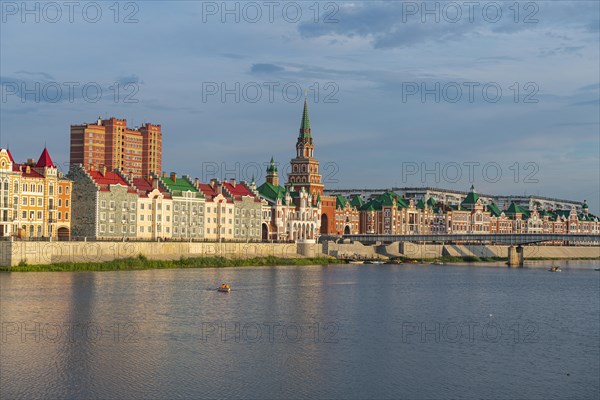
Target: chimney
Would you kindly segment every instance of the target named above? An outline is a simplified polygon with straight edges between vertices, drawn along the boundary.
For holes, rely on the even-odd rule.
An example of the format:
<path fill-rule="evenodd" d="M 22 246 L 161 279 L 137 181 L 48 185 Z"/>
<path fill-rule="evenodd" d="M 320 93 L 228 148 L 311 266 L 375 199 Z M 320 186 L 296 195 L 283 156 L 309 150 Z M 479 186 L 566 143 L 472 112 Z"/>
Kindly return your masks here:
<path fill-rule="evenodd" d="M 102 125 L 102 120 L 100 116 L 99 116 L 97 121 L 97 125 L 100 126 Z"/>
<path fill-rule="evenodd" d="M 153 190 L 156 189 L 158 189 L 159 185 L 159 184 L 158 180 L 153 180 L 151 176 L 150 181 L 151 181 Z"/>
<path fill-rule="evenodd" d="M 89 164 L 89 171 L 94 171 L 95 168 L 93 164 Z"/>
<path fill-rule="evenodd" d="M 235 189 L 236 186 L 236 180 L 235 178 L 231 178 L 230 180 L 231 184 Z"/>
<path fill-rule="evenodd" d="M 101 172 L 103 176 L 105 176 L 107 171 L 106 165 L 105 167 L 104 164 L 101 168 Z"/>
<path fill-rule="evenodd" d="M 195 178 L 194 181 L 194 185 L 195 187 L 199 187 L 200 182 L 199 178 Z"/>
<path fill-rule="evenodd" d="M 170 178 L 173 182 L 177 182 L 176 181 L 177 176 L 175 172 L 171 172 L 170 177 Z"/>
<path fill-rule="evenodd" d="M 162 177 L 165 178 L 166 178 L 167 175 L 165 171 L 162 172 Z"/>

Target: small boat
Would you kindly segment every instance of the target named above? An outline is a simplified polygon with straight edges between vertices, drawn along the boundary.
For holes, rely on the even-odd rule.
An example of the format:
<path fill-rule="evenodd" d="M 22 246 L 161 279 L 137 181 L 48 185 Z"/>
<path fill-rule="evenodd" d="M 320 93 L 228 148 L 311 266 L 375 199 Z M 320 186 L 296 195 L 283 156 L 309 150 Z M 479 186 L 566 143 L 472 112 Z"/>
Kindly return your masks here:
<path fill-rule="evenodd" d="M 364 261 L 356 260 L 351 260 L 347 263 L 352 264 L 364 264 Z"/>
<path fill-rule="evenodd" d="M 561 268 L 557 266 L 553 267 L 552 267 L 547 271 L 554 272 L 562 272 Z"/>
<path fill-rule="evenodd" d="M 230 286 L 227 284 L 222 284 L 217 290 L 217 291 L 222 292 L 230 292 Z"/>
<path fill-rule="evenodd" d="M 430 264 L 434 265 L 444 265 L 444 263 L 440 261 L 435 261 Z"/>
<path fill-rule="evenodd" d="M 600 271 L 600 268 L 595 268 L 594 271 Z"/>
<path fill-rule="evenodd" d="M 374 264 L 378 265 L 383 264 L 385 263 L 382 261 L 370 260 L 372 261 L 367 261 L 368 264 Z"/>

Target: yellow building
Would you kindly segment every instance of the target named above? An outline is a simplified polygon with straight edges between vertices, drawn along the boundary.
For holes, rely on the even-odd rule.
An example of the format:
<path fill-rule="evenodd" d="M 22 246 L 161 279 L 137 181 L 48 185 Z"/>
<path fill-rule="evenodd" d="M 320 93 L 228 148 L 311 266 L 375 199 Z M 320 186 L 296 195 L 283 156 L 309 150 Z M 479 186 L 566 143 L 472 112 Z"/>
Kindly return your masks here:
<path fill-rule="evenodd" d="M 61 175 L 52 161 L 48 152 L 45 147 L 37 163 L 30 159 L 24 164 L 15 163 L 10 151 L 0 148 L 0 179 L 2 190 L 0 194 L 0 236 L 17 236 L 23 238 L 52 238 L 69 239 L 71 227 L 70 217 L 72 183 Z"/>

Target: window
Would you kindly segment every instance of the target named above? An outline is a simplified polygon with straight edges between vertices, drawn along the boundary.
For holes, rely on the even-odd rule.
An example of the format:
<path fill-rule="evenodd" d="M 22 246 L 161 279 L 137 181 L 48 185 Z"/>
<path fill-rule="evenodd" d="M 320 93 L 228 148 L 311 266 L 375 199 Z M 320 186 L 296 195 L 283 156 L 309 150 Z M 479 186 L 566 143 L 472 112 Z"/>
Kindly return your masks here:
<path fill-rule="evenodd" d="M 69 195 L 70 189 L 70 188 L 68 185 L 65 189 L 66 196 L 67 195 Z"/>
<path fill-rule="evenodd" d="M 109 231 L 110 233 L 114 233 L 114 226 L 112 225 L 109 226 Z"/>
<path fill-rule="evenodd" d="M 59 211 L 58 214 L 58 219 L 61 220 L 62 220 L 62 212 Z"/>
<path fill-rule="evenodd" d="M 58 194 L 62 194 L 63 190 L 62 192 L 62 186 L 59 185 L 58 190 Z"/>
<path fill-rule="evenodd" d="M 130 233 L 133 234 L 135 233 L 135 226 L 130 226 Z"/>
<path fill-rule="evenodd" d="M 101 221 L 105 221 L 106 219 L 106 214 L 105 212 L 101 212 L 100 215 L 100 219 Z"/>
<path fill-rule="evenodd" d="M 62 207 L 62 199 L 59 198 L 58 201 L 58 207 Z"/>
<path fill-rule="evenodd" d="M 42 185 L 38 185 L 38 189 L 37 191 L 41 193 L 43 192 L 43 187 Z"/>
<path fill-rule="evenodd" d="M 100 233 L 105 233 L 105 225 L 103 224 L 101 224 L 99 229 Z"/>
<path fill-rule="evenodd" d="M 32 197 L 30 199 L 30 206 L 34 206 L 35 204 L 35 199 L 36 198 Z"/>
<path fill-rule="evenodd" d="M 38 199 L 37 203 L 38 207 L 42 207 L 43 205 L 43 200 L 42 198 L 38 198 Z"/>
<path fill-rule="evenodd" d="M 65 220 L 68 221 L 69 219 L 69 213 L 67 212 L 65 212 Z"/>
<path fill-rule="evenodd" d="M 104 208 L 102 209 L 106 208 L 106 202 L 107 201 L 103 200 L 101 202 L 101 208 Z M 59 207 L 61 204 L 61 200 L 59 200 Z"/>
<path fill-rule="evenodd" d="M 145 204 L 143 203 L 140 204 L 140 209 L 143 210 L 144 210 Z"/>
<path fill-rule="evenodd" d="M 135 202 L 131 202 L 130 204 L 130 208 L 133 210 L 137 209 L 136 208 L 136 204 Z"/>
<path fill-rule="evenodd" d="M 110 209 L 115 209 L 115 203 L 114 201 L 110 201 Z"/>
<path fill-rule="evenodd" d="M 51 183 L 49 186 L 49 195 L 54 195 L 54 187 Z"/>
<path fill-rule="evenodd" d="M 127 233 L 127 226 L 123 225 L 121 231 L 121 233 L 125 233 L 123 234 Z"/>
<path fill-rule="evenodd" d="M 22 219 L 26 219 L 27 217 L 27 213 L 28 212 L 24 211 L 22 213 Z"/>
<path fill-rule="evenodd" d="M 27 197 L 23 197 L 22 200 L 22 204 L 23 206 L 27 206 L 28 200 L 28 198 Z"/>

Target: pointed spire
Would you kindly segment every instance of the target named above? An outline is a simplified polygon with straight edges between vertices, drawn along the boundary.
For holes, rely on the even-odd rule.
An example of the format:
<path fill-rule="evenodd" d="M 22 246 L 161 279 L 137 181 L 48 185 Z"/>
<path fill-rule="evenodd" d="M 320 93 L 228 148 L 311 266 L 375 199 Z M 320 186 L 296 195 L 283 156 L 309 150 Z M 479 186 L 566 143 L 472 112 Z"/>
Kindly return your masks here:
<path fill-rule="evenodd" d="M 44 149 L 36 165 L 36 167 L 40 168 L 45 167 L 55 167 L 48 152 L 46 147 L 44 147 Z"/>
<path fill-rule="evenodd" d="M 302 118 L 300 130 L 300 137 L 310 137 L 311 132 L 309 116 L 308 111 L 307 99 L 305 96 L 304 105 L 304 106 Z"/>

